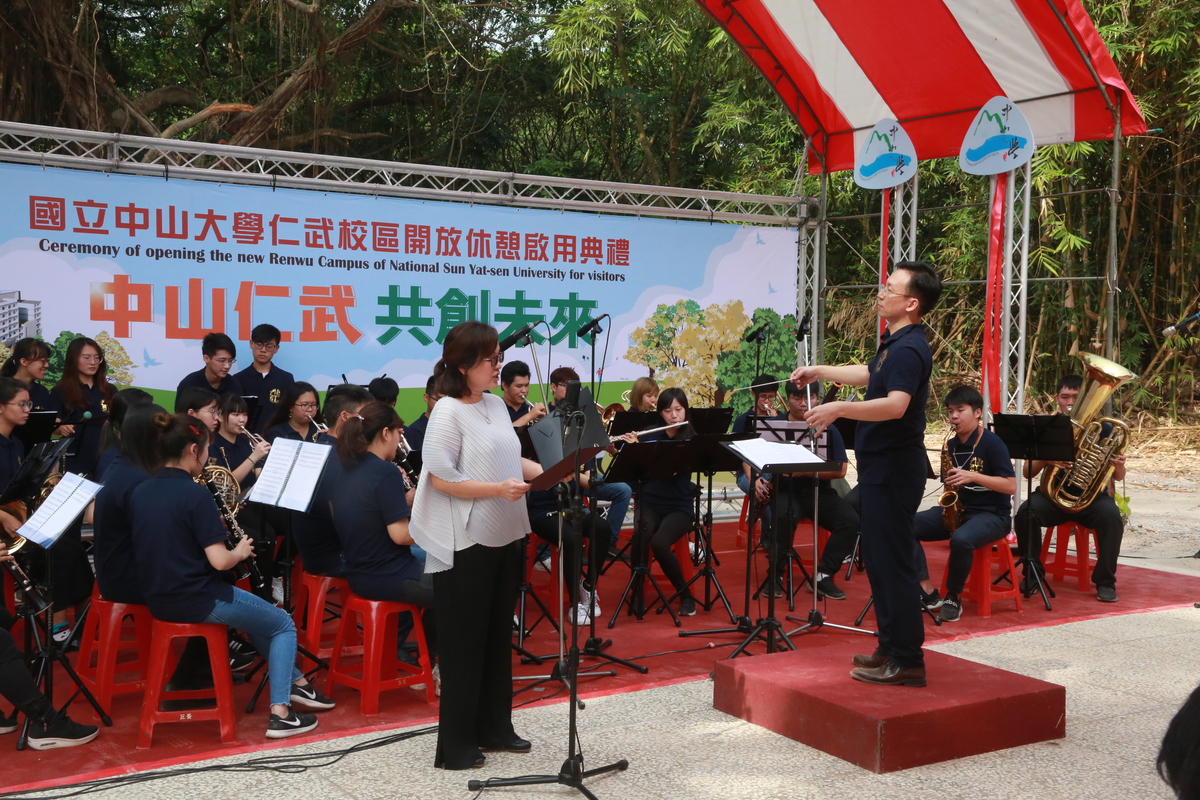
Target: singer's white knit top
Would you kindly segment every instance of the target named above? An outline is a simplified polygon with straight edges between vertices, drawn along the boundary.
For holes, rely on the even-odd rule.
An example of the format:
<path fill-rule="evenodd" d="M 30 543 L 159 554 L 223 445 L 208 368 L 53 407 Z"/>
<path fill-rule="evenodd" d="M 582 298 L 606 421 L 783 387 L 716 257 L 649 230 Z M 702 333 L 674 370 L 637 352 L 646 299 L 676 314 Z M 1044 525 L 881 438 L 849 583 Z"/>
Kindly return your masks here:
<path fill-rule="evenodd" d="M 477 544 L 494 547 L 512 543 L 529 532 L 529 524 L 524 499 L 513 502 L 501 497 L 467 499 L 455 497 L 435 489 L 428 477 L 432 475 L 453 483 L 469 480 L 496 482 L 522 478 L 519 441 L 502 398 L 485 392 L 479 402 L 470 404 L 448 396 L 439 400 L 430 415 L 422 449 L 422 471 L 412 510 L 409 533 L 427 553 L 425 573 L 444 571 L 453 566 L 455 552 Z"/>

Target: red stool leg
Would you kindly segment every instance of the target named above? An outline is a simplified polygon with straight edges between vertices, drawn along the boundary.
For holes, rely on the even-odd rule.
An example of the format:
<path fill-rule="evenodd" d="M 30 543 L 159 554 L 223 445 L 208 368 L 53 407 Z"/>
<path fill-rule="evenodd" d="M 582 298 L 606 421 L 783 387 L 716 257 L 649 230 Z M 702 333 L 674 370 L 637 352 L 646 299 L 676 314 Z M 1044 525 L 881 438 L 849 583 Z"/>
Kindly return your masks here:
<path fill-rule="evenodd" d="M 145 749 L 151 747 L 156 714 L 158 710 L 162 690 L 167 678 L 167 666 L 171 656 L 171 647 L 172 637 L 164 635 L 152 638 L 150 655 L 150 673 L 140 721 L 137 749 Z"/>
<path fill-rule="evenodd" d="M 228 636 L 223 625 L 220 630 L 207 629 L 205 633 L 212 672 L 218 713 L 221 741 L 225 743 L 233 742 L 236 738 L 232 687 L 233 681 L 228 652 Z"/>

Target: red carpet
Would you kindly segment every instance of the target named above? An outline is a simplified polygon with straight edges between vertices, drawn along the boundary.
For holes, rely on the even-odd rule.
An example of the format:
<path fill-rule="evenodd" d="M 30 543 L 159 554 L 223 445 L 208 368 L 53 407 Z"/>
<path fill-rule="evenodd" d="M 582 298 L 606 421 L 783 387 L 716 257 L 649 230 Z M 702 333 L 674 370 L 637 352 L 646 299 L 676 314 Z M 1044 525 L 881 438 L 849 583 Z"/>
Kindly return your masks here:
<path fill-rule="evenodd" d="M 224 756 L 436 721 L 436 708 L 425 703 L 422 693 L 402 688 L 381 696 L 381 714 L 370 718 L 360 715 L 356 692 L 340 689 L 336 696 L 340 707 L 320 716 L 321 724 L 314 735 L 269 743 L 263 736 L 268 711 L 263 703 L 251 717 L 238 708 L 237 743 L 220 744 L 215 723 L 201 722 L 158 726 L 152 749 L 135 750 L 140 695 L 118 696 L 111 711 L 114 723 L 91 745 L 61 751 L 6 753 L 0 776 L 0 792 L 65 783 Z M 651 669 L 645 676 L 618 665 L 617 676 L 581 679 L 584 696 L 631 691 L 708 676 L 716 659 L 724 658 L 743 637 L 731 634 L 679 638 L 668 614 L 648 614 L 642 622 L 622 614 L 613 630 L 605 627 L 630 573 L 619 563 L 600 581 L 603 619 L 597 633 L 613 640 L 609 653 L 637 660 Z M 1056 583 L 1052 611 L 1046 612 L 1037 596 L 1025 602 L 1023 612 L 1016 612 L 1011 601 L 998 603 L 990 618 L 978 618 L 974 603 L 966 603 L 962 621 L 937 627 L 927 620 L 927 643 L 932 644 L 994 633 L 1115 615 L 1189 606 L 1200 598 L 1200 579 L 1122 565 L 1118 573 L 1119 604 L 1100 604 L 1091 592 L 1079 592 L 1072 581 Z M 717 525 L 716 547 L 721 563 L 717 571 L 737 615 L 744 610 L 745 551 L 734 547 L 735 524 L 731 522 Z M 870 593 L 864 572 L 846 582 L 844 570 L 836 581 L 848 594 L 847 600 L 821 603 L 828 622 L 852 626 Z M 862 651 L 869 652 L 873 643 L 865 636 L 827 628 L 799 637 L 801 647 L 825 645 L 825 639 L 861 639 Z M 727 627 L 730 621 L 719 603 L 712 610 L 684 620 L 683 629 L 698 630 Z M 538 625 L 527 647 L 542 656 L 557 648 L 557 638 L 545 620 Z M 548 685 L 540 691 L 522 691 L 515 703 L 561 702 L 565 694 Z M 927 547 L 931 574 L 940 578 L 948 549 L 942 544 Z M 70 711 L 77 720 L 90 721 L 91 711 L 78 700 Z M 802 590 L 797 596 L 797 613 L 806 616 L 812 597 Z M 535 571 L 535 584 L 548 597 L 549 575 Z M 547 674 L 549 667 L 517 666 L 517 674 Z M 253 687 L 236 687 L 234 696 L 243 707 Z M 751 604 L 751 616 L 756 619 L 765 613 L 765 601 Z M 0 748 L 15 748 L 16 734 L 0 737 Z M 68 683 L 58 680 L 56 702 L 62 703 Z M 760 557 L 753 585 L 761 579 L 762 561 Z M 755 643 L 749 652 L 763 654 L 764 646 Z M 864 627 L 873 625 L 873 615 L 866 615 Z M 784 623 L 789 632 L 800 623 Z M 427 744 L 432 764 L 433 741 Z"/>

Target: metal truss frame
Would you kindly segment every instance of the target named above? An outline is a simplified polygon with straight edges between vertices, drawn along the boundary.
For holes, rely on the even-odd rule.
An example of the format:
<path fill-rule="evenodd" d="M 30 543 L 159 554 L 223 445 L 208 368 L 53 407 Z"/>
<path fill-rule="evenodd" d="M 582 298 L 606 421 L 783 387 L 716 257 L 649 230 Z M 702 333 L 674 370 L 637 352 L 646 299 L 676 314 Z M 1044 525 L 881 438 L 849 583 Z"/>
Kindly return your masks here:
<path fill-rule="evenodd" d="M 1026 346 L 1028 299 L 1028 267 L 1031 202 L 1031 168 L 1029 162 L 1012 172 L 1006 184 L 1004 232 L 1003 286 L 1005 291 L 1002 324 L 1004 332 L 1000 365 L 1003 411 L 1021 414 L 1025 412 Z"/>
<path fill-rule="evenodd" d="M 786 197 L 583 180 L 362 159 L 84 131 L 0 121 L 0 161 L 103 172 L 287 188 L 505 206 L 786 227 L 796 227 L 812 216 L 818 199 L 796 196 Z"/>
<path fill-rule="evenodd" d="M 919 171 L 914 171 L 913 176 L 910 180 L 895 187 L 892 199 L 892 265 L 902 261 L 916 259 L 917 215 L 919 204 Z"/>

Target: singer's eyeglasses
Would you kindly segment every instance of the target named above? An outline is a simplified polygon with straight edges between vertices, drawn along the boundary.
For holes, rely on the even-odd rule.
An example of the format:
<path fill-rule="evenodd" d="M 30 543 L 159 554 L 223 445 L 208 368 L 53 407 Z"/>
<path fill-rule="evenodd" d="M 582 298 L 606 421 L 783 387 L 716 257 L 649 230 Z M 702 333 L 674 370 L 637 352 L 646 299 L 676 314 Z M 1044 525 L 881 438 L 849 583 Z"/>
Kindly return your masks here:
<path fill-rule="evenodd" d="M 503 352 L 491 357 L 482 360 L 489 362 L 493 367 L 498 366 L 504 362 L 504 356 Z"/>

